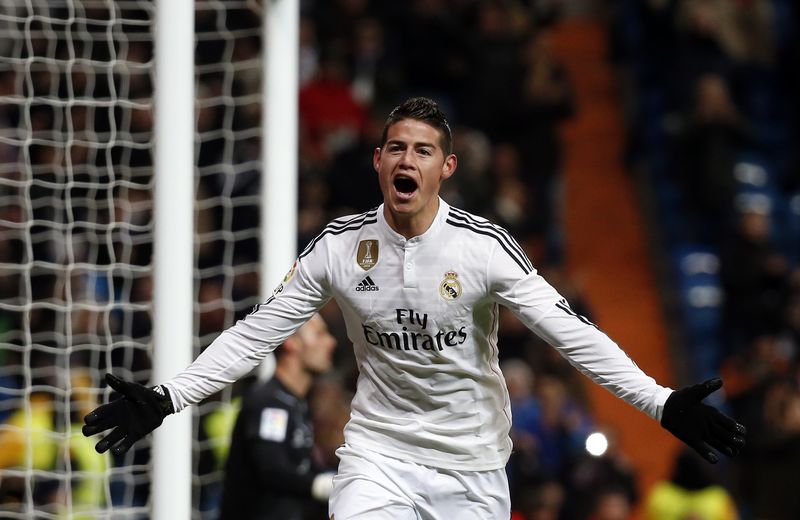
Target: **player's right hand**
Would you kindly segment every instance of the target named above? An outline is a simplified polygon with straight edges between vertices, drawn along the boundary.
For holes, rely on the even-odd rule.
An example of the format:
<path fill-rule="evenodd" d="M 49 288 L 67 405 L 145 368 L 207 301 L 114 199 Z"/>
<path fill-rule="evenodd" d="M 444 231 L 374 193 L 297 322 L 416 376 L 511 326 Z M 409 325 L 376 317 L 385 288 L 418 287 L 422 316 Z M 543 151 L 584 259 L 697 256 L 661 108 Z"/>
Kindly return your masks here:
<path fill-rule="evenodd" d="M 166 416 L 175 412 L 167 388 L 160 386 L 158 391 L 133 382 L 125 381 L 109 373 L 105 378 L 108 385 L 123 396 L 111 402 L 100 406 L 85 416 L 82 432 L 86 437 L 114 428 L 96 444 L 96 451 L 101 454 L 113 447 L 112 453 L 119 455 L 128 451 L 133 444 L 158 427 Z"/>

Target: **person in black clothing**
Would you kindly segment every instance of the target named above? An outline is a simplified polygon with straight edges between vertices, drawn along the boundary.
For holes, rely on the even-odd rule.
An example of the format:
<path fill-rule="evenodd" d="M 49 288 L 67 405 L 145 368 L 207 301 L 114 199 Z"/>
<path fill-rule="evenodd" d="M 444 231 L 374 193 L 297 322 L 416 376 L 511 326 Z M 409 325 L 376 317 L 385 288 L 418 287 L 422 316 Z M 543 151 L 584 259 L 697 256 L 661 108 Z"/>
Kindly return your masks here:
<path fill-rule="evenodd" d="M 330 369 L 336 342 L 320 315 L 316 315 L 285 341 L 282 348 L 276 350 L 277 360 L 275 375 L 271 380 L 258 384 L 246 395 L 232 435 L 232 441 L 226 467 L 220 518 L 224 520 L 233 519 L 272 519 L 289 520 L 302 519 L 307 505 L 315 500 L 326 502 L 331 491 L 333 474 L 315 466 L 312 460 L 313 432 L 306 397 L 316 376 Z"/>

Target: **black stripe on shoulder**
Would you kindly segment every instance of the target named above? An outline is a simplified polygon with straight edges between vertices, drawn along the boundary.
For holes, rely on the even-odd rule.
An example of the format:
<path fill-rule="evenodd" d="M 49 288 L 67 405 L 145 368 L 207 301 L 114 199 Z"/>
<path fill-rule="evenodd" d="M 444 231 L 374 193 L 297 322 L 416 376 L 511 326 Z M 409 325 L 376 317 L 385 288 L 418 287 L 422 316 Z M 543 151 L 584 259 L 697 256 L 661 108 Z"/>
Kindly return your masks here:
<path fill-rule="evenodd" d="M 342 222 L 335 221 L 331 223 L 316 237 L 312 240 L 299 256 L 299 258 L 303 258 L 310 253 L 318 242 L 326 235 L 337 235 L 349 231 L 360 229 L 366 225 L 376 223 L 377 221 L 377 208 Z"/>
<path fill-rule="evenodd" d="M 471 223 L 479 227 L 495 231 L 506 241 L 507 245 L 518 253 L 522 261 L 526 263 L 531 270 L 533 270 L 533 266 L 522 248 L 514 238 L 509 234 L 507 230 L 485 219 L 478 219 L 476 216 L 457 208 L 451 207 L 451 211 L 450 216 L 466 223 Z"/>
<path fill-rule="evenodd" d="M 369 218 L 376 216 L 378 207 L 375 207 L 365 212 L 360 214 L 342 217 L 333 220 L 327 224 L 323 231 L 330 229 L 328 228 L 338 229 L 350 224 Z"/>
<path fill-rule="evenodd" d="M 479 221 L 474 216 L 462 211 L 451 207 L 451 212 L 448 217 L 457 220 L 474 227 L 480 228 L 493 233 L 501 243 L 505 243 L 508 247 L 516 253 L 516 260 L 525 264 L 529 271 L 533 271 L 533 266 L 524 251 L 515 239 L 503 228 L 488 221 Z"/>
<path fill-rule="evenodd" d="M 580 321 L 597 329 L 600 330 L 597 326 L 585 317 L 577 313 L 570 308 L 565 299 L 563 299 L 556 304 L 557 307 L 562 310 L 569 315 L 573 316 L 580 320 Z"/>
<path fill-rule="evenodd" d="M 453 226 L 469 230 L 475 233 L 491 237 L 495 239 L 512 259 L 518 264 L 526 275 L 531 273 L 532 271 L 517 255 L 513 253 L 499 236 L 492 232 L 464 222 L 458 221 L 448 217 L 445 222 Z"/>

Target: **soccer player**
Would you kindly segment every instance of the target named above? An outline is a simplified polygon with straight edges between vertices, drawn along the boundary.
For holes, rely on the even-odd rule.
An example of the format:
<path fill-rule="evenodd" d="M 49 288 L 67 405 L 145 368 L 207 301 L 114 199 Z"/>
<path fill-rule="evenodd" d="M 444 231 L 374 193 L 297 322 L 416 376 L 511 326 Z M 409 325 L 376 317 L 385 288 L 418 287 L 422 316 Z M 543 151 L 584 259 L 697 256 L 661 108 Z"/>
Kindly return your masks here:
<path fill-rule="evenodd" d="M 303 520 L 308 500 L 327 501 L 331 491 L 333 473 L 317 467 L 312 463 L 313 431 L 306 398 L 316 376 L 330 370 L 332 363 L 332 355 L 336 342 L 321 316 L 316 314 L 283 343 L 276 353 L 277 360 L 274 378 L 253 387 L 246 395 L 233 432 L 226 468 L 220 520 Z"/>
<path fill-rule="evenodd" d="M 86 416 L 85 435 L 115 428 L 97 444 L 97 451 L 125 452 L 135 442 L 161 424 L 164 417 L 201 401 L 250 371 L 331 298 L 335 298 L 342 311 L 360 372 L 343 446 L 337 451 L 340 462 L 329 504 L 330 515 L 336 519 L 501 519 L 510 517 L 509 491 L 504 468 L 511 452 L 509 400 L 503 377 L 498 367 L 498 305 L 504 305 L 588 377 L 656 420 L 712 463 L 717 461 L 716 450 L 732 457 L 744 446 L 744 427 L 701 401 L 723 384 L 717 379 L 675 391 L 661 386 L 643 372 L 608 336 L 579 314 L 538 273 L 516 241 L 506 231 L 484 219 L 448 205 L 438 196 L 442 182 L 455 174 L 457 163 L 448 122 L 436 103 L 426 98 L 411 98 L 394 109 L 387 118 L 380 144 L 372 156 L 384 200 L 381 206 L 359 215 L 335 219 L 304 249 L 272 296 L 245 318 L 221 334 L 184 372 L 152 389 L 107 376 L 110 385 L 124 395 Z"/>

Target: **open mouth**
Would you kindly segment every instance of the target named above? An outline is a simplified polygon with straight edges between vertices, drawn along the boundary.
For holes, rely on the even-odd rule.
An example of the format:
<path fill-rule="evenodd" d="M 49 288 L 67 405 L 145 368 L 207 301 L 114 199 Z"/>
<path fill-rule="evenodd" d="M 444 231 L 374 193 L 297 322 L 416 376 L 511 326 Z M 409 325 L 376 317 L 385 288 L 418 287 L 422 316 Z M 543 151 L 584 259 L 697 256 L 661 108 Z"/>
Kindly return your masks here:
<path fill-rule="evenodd" d="M 414 179 L 402 175 L 398 175 L 394 180 L 393 184 L 398 195 L 405 197 L 410 197 L 417 189 L 417 183 Z"/>

